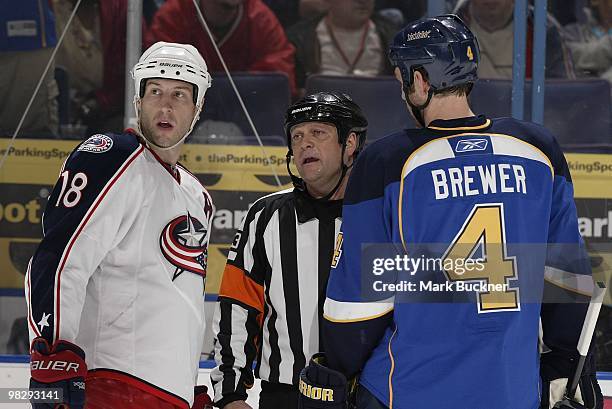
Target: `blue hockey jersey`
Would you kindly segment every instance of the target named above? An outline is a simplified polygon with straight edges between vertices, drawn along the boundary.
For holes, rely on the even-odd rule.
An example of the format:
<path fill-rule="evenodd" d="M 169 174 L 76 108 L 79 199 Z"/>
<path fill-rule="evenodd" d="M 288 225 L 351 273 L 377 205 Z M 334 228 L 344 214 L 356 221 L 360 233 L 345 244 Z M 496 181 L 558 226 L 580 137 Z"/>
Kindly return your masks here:
<path fill-rule="evenodd" d="M 481 116 L 430 123 L 429 128 L 399 132 L 372 143 L 359 157 L 351 175 L 344 202 L 342 232 L 338 239 L 325 302 L 325 348 L 333 365 L 349 374 L 361 369 L 360 383 L 388 407 L 400 409 L 458 408 L 471 409 L 538 409 L 540 396 L 538 340 L 540 315 L 547 347 L 574 352 L 587 304 L 555 302 L 540 303 L 545 279 L 573 281 L 573 288 L 591 283 L 588 259 L 578 229 L 571 179 L 563 154 L 553 136 L 542 126 L 507 118 L 491 120 Z M 405 272 L 402 256 L 439 261 L 438 266 Z M 388 248 L 376 250 L 380 243 L 392 243 L 398 250 L 395 255 Z M 357 347 L 346 348 L 346 339 L 357 340 Z M 463 268 L 469 259 L 473 266 L 469 271 Z M 382 273 L 385 267 L 393 271 L 390 277 Z"/>

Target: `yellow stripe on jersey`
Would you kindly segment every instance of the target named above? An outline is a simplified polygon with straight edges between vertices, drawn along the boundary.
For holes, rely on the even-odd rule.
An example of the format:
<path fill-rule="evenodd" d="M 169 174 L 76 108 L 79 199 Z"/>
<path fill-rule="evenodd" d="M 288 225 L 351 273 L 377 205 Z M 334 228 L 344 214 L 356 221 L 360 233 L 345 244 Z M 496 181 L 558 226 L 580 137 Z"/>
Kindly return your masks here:
<path fill-rule="evenodd" d="M 324 318 L 329 321 L 333 322 L 344 323 L 365 321 L 378 318 L 388 313 L 394 309 L 394 296 L 377 302 L 343 302 L 334 300 L 330 298 L 326 298 L 324 306 Z"/>

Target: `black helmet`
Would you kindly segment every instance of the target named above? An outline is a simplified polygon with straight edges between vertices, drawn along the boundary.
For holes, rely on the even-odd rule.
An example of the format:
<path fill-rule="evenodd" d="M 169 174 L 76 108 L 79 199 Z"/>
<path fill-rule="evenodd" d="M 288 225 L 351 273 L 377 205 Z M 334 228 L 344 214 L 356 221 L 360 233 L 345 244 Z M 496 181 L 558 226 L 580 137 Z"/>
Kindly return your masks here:
<path fill-rule="evenodd" d="M 290 132 L 292 127 L 303 122 L 328 122 L 334 124 L 337 130 L 339 140 L 339 144 L 344 145 L 350 133 L 355 132 L 357 136 L 356 154 L 362 149 L 365 143 L 367 127 L 368 123 L 359 106 L 346 94 L 337 92 L 319 92 L 307 96 L 291 106 L 287 110 L 285 118 L 285 131 L 289 150 L 291 153 L 291 137 Z"/>
<path fill-rule="evenodd" d="M 367 128 L 368 123 L 359 106 L 346 94 L 337 92 L 319 92 L 305 97 L 288 108 L 285 118 L 285 132 L 287 140 L 288 152 L 286 156 L 287 169 L 294 185 L 299 190 L 305 191 L 306 187 L 302 179 L 292 174 L 289 164 L 293 155 L 291 147 L 291 130 L 293 126 L 306 122 L 326 122 L 331 123 L 336 127 L 338 135 L 338 142 L 342 147 L 342 158 L 346 148 L 346 142 L 350 133 L 355 132 L 357 136 L 357 141 L 354 156 L 358 154 L 365 144 Z M 341 184 L 349 167 L 342 161 L 342 172 L 339 180 L 334 189 L 324 197 L 318 200 L 325 201 L 332 197 Z"/>

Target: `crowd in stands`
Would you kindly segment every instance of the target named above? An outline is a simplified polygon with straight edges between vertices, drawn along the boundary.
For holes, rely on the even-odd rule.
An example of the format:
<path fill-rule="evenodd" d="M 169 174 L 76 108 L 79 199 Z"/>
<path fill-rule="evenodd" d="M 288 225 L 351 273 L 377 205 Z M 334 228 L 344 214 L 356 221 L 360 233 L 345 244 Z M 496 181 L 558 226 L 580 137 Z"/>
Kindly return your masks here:
<path fill-rule="evenodd" d="M 213 38 L 206 33 L 192 0 L 143 0 L 143 48 L 159 40 L 193 44 L 203 55 L 212 73 L 223 73 L 223 66 L 214 47 L 219 49 L 229 70 L 233 72 L 281 72 L 287 75 L 293 100 L 303 95 L 306 79 L 313 74 L 371 76 L 393 74 L 387 58 L 387 46 L 398 28 L 426 13 L 427 0 L 199 0 L 199 5 Z M 121 130 L 123 123 L 125 72 L 126 19 L 129 0 L 83 0 L 74 20 L 71 24 L 23 125 L 21 134 L 29 136 L 63 136 L 76 126 L 83 135 L 103 129 Z M 22 0 L 0 3 L 0 94 L 7 103 L 0 104 L 0 136 L 12 135 L 77 1 L 73 0 Z M 612 0 L 550 0 L 547 22 L 546 77 L 568 79 L 597 76 L 612 82 Z M 478 36 L 481 53 L 480 78 L 511 79 L 513 60 L 513 20 L 514 0 L 447 0 L 447 9 L 461 16 Z M 58 121 L 57 86 L 55 78 L 63 78 L 70 109 L 61 116 L 68 119 L 68 129 Z M 528 16 L 526 77 L 531 77 L 534 28 L 531 5 Z"/>

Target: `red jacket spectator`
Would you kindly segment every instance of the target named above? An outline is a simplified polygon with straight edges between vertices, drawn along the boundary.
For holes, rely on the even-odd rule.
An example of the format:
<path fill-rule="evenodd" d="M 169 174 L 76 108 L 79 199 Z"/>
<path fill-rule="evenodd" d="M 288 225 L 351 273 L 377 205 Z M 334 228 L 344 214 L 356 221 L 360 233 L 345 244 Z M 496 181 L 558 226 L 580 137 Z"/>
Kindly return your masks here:
<path fill-rule="evenodd" d="M 97 100 L 102 110 L 106 112 L 122 112 L 123 108 L 125 87 L 125 76 L 126 42 L 127 33 L 126 29 L 127 15 L 127 1 L 123 0 L 106 0 L 99 3 L 101 38 L 103 50 L 104 65 L 103 70 L 103 85 L 96 93 Z M 146 30 L 143 28 L 143 35 Z"/>
<path fill-rule="evenodd" d="M 288 75 L 292 90 L 295 90 L 294 69 L 294 57 L 295 49 L 289 42 L 278 20 L 272 11 L 260 0 L 244 0 L 238 13 L 238 19 L 224 36 L 216 41 L 230 71 L 281 71 Z M 199 22 L 196 9 L 191 0 L 167 0 L 160 8 L 155 16 L 151 25 L 151 35 L 155 41 L 162 41 L 186 43 L 194 45 L 202 54 L 211 72 L 224 71 L 221 63 L 206 32 Z"/>

